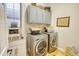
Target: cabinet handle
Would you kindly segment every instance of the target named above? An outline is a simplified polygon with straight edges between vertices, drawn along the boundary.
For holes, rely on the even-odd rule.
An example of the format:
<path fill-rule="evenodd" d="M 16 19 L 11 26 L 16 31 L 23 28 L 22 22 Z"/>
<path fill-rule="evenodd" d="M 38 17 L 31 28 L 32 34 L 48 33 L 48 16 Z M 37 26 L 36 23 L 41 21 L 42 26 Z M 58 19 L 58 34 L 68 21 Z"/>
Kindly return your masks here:
<path fill-rule="evenodd" d="M 23 35 L 21 33 L 21 39 L 24 39 Z"/>
<path fill-rule="evenodd" d="M 23 35 L 22 37 L 21 35 L 21 39 L 24 39 Z"/>

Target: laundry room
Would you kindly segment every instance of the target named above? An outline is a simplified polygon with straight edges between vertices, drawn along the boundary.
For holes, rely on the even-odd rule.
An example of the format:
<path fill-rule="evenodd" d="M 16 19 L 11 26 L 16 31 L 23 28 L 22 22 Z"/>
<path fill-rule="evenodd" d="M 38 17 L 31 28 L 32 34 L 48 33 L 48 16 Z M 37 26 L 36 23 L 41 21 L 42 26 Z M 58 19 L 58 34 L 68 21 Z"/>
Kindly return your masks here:
<path fill-rule="evenodd" d="M 78 14 L 79 4 L 74 3 L 73 5 L 73 3 L 71 4 L 65 3 L 67 4 L 61 3 L 57 4 L 59 3 L 44 3 L 42 4 L 40 3 L 36 5 L 40 6 L 38 5 L 40 5 L 44 7 L 46 7 L 44 6 L 50 7 L 51 12 L 50 10 L 51 17 L 51 21 L 50 24 L 38 24 L 40 23 L 36 24 L 37 23 L 33 24 L 27 24 L 27 28 L 29 25 L 29 27 L 34 29 L 39 28 L 46 27 L 50 28 L 50 27 L 56 32 L 58 32 L 58 44 L 57 48 L 60 50 L 65 52 L 65 50 L 70 49 L 74 50 L 73 49 L 73 48 L 77 50 L 79 50 L 78 44 L 78 40 L 75 40 L 79 37 L 78 34 L 78 28 L 79 30 L 78 25 L 78 18 L 79 20 Z M 69 22 L 69 26 L 67 27 L 64 26 L 62 27 L 63 26 L 59 27 L 57 25 L 57 18 L 61 18 L 62 17 L 69 17 L 70 18 Z M 25 5 L 28 6 L 24 9 L 23 7 L 23 10 L 25 10 L 25 12 L 23 11 L 26 15 L 26 13 L 25 13 L 28 7 L 29 4 L 23 4 L 24 7 Z M 26 20 L 27 18 L 24 14 L 25 18 Z M 58 53 L 61 55 L 62 55 L 59 51 Z M 70 54 L 74 54 L 72 53 L 67 53 Z"/>
<path fill-rule="evenodd" d="M 78 31 L 79 33 L 79 26 L 78 28 L 79 22 L 78 24 L 79 20 L 78 21 L 79 17 L 79 3 L 0 3 L 0 19 L 3 19 L 1 20 L 0 21 L 0 28 L 1 26 L 0 32 L 1 30 L 0 37 L 0 55 L 2 56 L 6 56 L 4 55 L 9 56 L 79 56 L 79 42 L 78 37 L 79 39 Z"/>

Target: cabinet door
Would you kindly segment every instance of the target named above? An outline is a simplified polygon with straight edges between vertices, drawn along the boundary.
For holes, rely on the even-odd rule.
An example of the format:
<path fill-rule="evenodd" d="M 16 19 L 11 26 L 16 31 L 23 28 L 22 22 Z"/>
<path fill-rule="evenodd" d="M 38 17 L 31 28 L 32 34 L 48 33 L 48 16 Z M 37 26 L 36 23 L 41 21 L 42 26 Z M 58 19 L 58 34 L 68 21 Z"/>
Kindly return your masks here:
<path fill-rule="evenodd" d="M 42 10 L 43 17 L 42 18 L 43 23 L 46 24 L 46 14 L 45 10 Z"/>
<path fill-rule="evenodd" d="M 47 12 L 47 17 L 48 15 L 47 20 L 47 24 L 51 24 L 51 17 L 50 12 Z"/>
<path fill-rule="evenodd" d="M 44 23 L 46 24 L 50 24 L 51 21 L 50 12 L 46 11 L 44 11 L 43 15 Z"/>
<path fill-rule="evenodd" d="M 36 7 L 32 6 L 29 6 L 28 9 L 28 22 L 31 23 L 36 23 L 37 18 L 37 14 Z"/>
<path fill-rule="evenodd" d="M 38 8 L 36 8 L 37 12 L 37 20 L 36 18 L 37 23 L 43 23 L 43 18 L 42 9 Z"/>

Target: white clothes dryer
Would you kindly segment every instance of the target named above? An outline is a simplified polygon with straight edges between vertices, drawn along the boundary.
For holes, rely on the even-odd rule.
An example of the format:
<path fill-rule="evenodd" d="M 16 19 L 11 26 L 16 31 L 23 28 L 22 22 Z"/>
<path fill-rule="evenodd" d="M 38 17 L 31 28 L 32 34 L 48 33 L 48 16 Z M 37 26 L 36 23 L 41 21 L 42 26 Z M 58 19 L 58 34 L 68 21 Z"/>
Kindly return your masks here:
<path fill-rule="evenodd" d="M 48 51 L 49 53 L 53 52 L 57 49 L 58 43 L 58 33 L 56 32 L 49 32 L 47 33 L 48 35 Z"/>
<path fill-rule="evenodd" d="M 48 36 L 46 34 L 42 34 L 34 35 L 28 34 L 27 37 L 27 51 L 30 56 L 45 56 L 47 54 L 48 42 Z"/>

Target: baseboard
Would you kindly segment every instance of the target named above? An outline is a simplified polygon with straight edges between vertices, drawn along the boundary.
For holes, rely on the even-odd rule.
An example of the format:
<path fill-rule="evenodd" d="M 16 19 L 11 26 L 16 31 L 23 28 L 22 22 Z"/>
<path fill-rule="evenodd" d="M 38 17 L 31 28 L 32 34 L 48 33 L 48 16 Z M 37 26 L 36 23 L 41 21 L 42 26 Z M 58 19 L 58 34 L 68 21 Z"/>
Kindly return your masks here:
<path fill-rule="evenodd" d="M 5 48 L 1 51 L 0 56 L 7 56 L 7 48 L 9 47 L 3 47 Z"/>
<path fill-rule="evenodd" d="M 62 51 L 63 52 L 65 52 L 64 49 L 58 47 L 58 49 Z"/>

